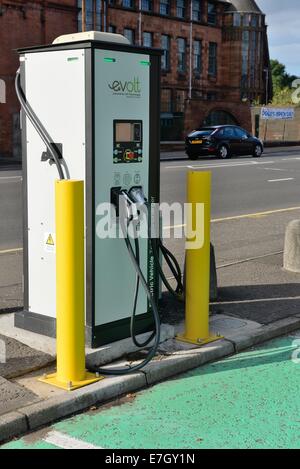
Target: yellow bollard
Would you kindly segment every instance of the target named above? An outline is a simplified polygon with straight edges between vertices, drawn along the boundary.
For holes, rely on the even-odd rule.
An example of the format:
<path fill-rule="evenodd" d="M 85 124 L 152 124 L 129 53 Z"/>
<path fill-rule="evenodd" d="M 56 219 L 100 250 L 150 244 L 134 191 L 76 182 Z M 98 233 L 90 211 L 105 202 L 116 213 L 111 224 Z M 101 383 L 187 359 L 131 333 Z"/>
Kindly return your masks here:
<path fill-rule="evenodd" d="M 42 377 L 40 381 L 71 391 L 102 379 L 94 374 L 86 372 L 85 365 L 85 295 L 84 286 L 85 282 L 84 267 L 84 185 L 83 181 L 57 180 L 55 190 L 56 198 L 56 298 L 57 318 L 56 322 L 57 336 L 57 373 Z"/>
<path fill-rule="evenodd" d="M 211 195 L 211 172 L 188 171 L 187 190 L 187 202 L 192 205 L 187 218 L 187 236 L 186 259 L 186 277 L 185 334 L 177 336 L 177 340 L 199 345 L 203 345 L 220 339 L 222 336 L 211 336 L 209 330 L 209 299 L 210 277 L 210 229 Z M 191 236 L 194 230 L 194 234 L 191 238 Z"/>

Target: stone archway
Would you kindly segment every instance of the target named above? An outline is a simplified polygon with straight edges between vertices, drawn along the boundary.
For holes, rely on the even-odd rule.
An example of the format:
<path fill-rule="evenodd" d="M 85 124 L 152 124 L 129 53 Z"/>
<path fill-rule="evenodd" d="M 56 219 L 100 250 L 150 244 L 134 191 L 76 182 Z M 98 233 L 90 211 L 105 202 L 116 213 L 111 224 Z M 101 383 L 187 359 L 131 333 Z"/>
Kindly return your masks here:
<path fill-rule="evenodd" d="M 227 111 L 227 110 L 217 108 L 210 111 L 203 121 L 202 125 L 206 125 L 210 126 L 215 125 L 239 125 L 239 123 L 232 113 Z"/>
<path fill-rule="evenodd" d="M 213 113 L 222 111 L 231 116 L 234 121 L 234 124 L 241 126 L 250 132 L 252 131 L 251 110 L 249 103 L 237 102 L 229 103 L 225 101 L 211 102 L 198 99 L 192 99 L 186 103 L 185 121 L 184 126 L 186 136 L 192 130 L 208 124 L 204 124 L 204 123 L 208 116 L 212 115 L 214 117 Z M 220 125 L 222 125 L 221 121 Z"/>

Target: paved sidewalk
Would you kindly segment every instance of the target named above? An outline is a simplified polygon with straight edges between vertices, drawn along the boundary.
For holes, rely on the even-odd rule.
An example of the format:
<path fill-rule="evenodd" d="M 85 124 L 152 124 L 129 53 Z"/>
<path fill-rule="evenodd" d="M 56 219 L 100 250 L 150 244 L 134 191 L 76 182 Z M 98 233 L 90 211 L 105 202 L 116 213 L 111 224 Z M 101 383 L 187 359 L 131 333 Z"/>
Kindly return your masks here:
<path fill-rule="evenodd" d="M 271 341 L 263 345 L 237 355 L 194 370 L 139 393 L 131 393 L 121 399 L 73 418 L 66 420 L 3 446 L 2 449 L 72 449 L 76 448 L 131 449 L 268 449 L 300 449 L 300 401 L 299 397 L 300 367 L 296 357 L 299 352 L 300 337 L 300 333 Z"/>
<path fill-rule="evenodd" d="M 12 312 L 15 312 L 23 308 L 22 274 L 23 268 L 23 252 L 20 250 L 12 250 L 8 249 L 7 252 L 0 253 L 0 314 Z"/>

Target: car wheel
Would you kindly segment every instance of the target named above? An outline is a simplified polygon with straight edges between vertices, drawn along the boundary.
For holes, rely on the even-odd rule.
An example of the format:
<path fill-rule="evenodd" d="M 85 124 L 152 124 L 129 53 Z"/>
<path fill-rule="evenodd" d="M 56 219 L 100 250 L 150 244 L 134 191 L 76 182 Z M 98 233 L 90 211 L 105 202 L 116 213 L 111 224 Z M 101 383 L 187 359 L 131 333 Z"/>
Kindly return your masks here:
<path fill-rule="evenodd" d="M 261 145 L 257 144 L 256 144 L 253 151 L 253 157 L 261 157 L 263 152 Z"/>
<path fill-rule="evenodd" d="M 199 156 L 195 155 L 188 154 L 188 158 L 191 160 L 196 160 L 199 158 L 197 157 Z"/>
<path fill-rule="evenodd" d="M 229 158 L 229 150 L 227 146 L 225 145 L 221 145 L 218 150 L 218 157 L 222 159 L 226 159 Z"/>

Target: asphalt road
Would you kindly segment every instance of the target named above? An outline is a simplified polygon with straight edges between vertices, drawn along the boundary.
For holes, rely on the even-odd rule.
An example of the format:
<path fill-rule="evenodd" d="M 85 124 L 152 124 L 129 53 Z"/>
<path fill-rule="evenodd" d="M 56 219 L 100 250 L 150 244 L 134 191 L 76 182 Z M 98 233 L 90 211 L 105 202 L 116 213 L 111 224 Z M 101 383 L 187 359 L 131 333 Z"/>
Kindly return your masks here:
<path fill-rule="evenodd" d="M 212 171 L 212 219 L 225 218 L 239 215 L 300 206 L 300 147 L 290 147 L 282 149 L 267 149 L 266 154 L 263 158 L 257 159 L 251 157 L 235 158 L 225 161 L 221 161 L 214 158 L 210 160 L 204 158 L 197 161 L 177 159 L 185 157 L 183 153 L 164 154 L 162 158 L 167 158 L 161 165 L 161 202 L 186 202 L 186 174 L 189 169 Z M 0 252 L 6 250 L 22 247 L 22 196 L 21 171 L 5 170 L 0 170 Z M 167 160 L 172 157 L 177 160 Z"/>
<path fill-rule="evenodd" d="M 167 202 L 186 202 L 186 174 L 189 169 L 212 171 L 212 219 L 221 218 L 285 208 L 289 207 L 300 206 L 300 149 L 290 148 L 285 150 L 269 152 L 262 158 L 243 157 L 222 161 L 215 159 L 208 160 L 204 158 L 197 161 L 163 161 L 161 171 L 161 200 Z"/>
<path fill-rule="evenodd" d="M 0 169 L 0 251 L 22 247 L 22 171 L 2 170 Z"/>

